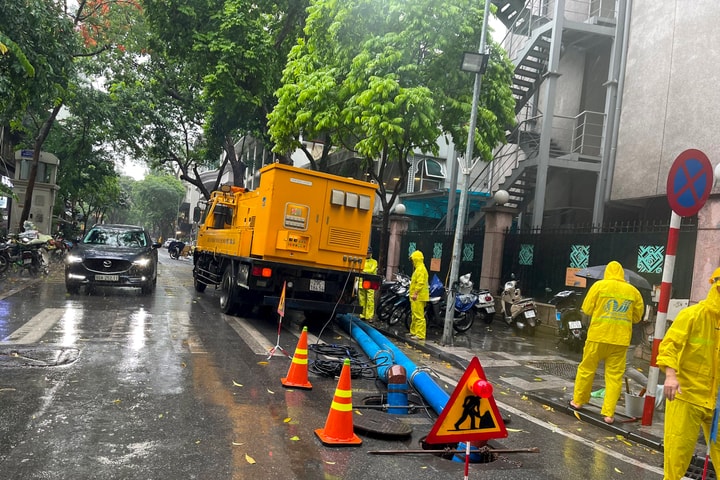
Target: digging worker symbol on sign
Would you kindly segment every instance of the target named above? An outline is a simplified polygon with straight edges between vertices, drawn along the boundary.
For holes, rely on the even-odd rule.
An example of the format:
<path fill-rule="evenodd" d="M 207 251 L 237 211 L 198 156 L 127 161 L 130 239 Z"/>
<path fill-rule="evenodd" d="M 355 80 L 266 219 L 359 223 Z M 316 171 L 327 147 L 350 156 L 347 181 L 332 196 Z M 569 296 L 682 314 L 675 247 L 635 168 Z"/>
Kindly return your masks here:
<path fill-rule="evenodd" d="M 472 430 L 496 427 L 489 408 L 487 407 L 482 411 L 482 401 L 481 397 L 470 395 L 465 398 L 462 407 L 463 408 L 462 415 L 454 425 L 455 430 Z M 466 428 L 461 429 L 461 425 L 470 417 L 470 426 Z M 476 420 L 479 420 L 479 426 L 476 426 Z"/>

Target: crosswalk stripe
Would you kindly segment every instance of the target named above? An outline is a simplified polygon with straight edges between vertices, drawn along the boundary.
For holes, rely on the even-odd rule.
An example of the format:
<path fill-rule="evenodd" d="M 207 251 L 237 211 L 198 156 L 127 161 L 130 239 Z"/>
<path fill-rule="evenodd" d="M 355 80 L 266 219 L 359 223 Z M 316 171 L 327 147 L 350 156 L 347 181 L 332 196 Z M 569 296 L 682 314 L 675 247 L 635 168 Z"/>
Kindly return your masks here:
<path fill-rule="evenodd" d="M 8 336 L 3 339 L 1 343 L 28 344 L 38 342 L 63 316 L 66 309 L 46 308 Z"/>

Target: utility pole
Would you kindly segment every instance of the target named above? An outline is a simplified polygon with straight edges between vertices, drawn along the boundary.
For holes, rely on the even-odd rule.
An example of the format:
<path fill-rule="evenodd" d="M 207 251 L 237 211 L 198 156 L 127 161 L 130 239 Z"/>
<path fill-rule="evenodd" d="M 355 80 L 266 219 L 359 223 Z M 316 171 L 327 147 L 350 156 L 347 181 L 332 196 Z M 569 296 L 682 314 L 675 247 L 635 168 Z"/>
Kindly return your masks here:
<path fill-rule="evenodd" d="M 462 244 L 464 232 L 468 200 L 467 188 L 469 176 L 474 166 L 473 155 L 477 114 L 482 78 L 483 69 L 478 69 L 475 73 L 474 89 L 466 153 L 462 160 L 458 159 L 461 169 L 459 180 L 460 196 L 452 256 L 449 284 L 450 290 L 447 299 L 447 304 L 442 341 L 442 345 L 453 345 L 453 324 L 455 296 L 458 293 L 452 290 L 457 282 L 459 275 L 460 258 L 462 254 Z M 488 20 L 490 12 L 490 0 L 485 0 L 485 5 L 479 50 L 480 56 L 485 55 Z"/>

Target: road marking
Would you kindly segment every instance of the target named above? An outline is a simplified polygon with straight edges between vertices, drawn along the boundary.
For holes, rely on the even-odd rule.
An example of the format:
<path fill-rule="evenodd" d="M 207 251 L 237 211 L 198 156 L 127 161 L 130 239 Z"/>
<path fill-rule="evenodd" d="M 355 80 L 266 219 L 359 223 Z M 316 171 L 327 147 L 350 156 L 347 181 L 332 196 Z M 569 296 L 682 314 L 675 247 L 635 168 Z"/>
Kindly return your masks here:
<path fill-rule="evenodd" d="M 260 355 L 267 356 L 270 351 L 275 345 L 271 344 L 263 334 L 259 331 L 246 319 L 222 314 L 223 318 L 228 324 L 243 340 L 256 355 Z M 308 345 L 318 342 L 318 337 L 308 333 Z M 284 333 L 293 336 L 293 345 L 296 345 L 299 335 L 283 330 L 280 335 Z M 274 356 L 284 356 L 284 354 L 278 349 L 274 351 Z M 287 352 L 292 355 L 294 352 L 295 347 Z"/>
<path fill-rule="evenodd" d="M 36 343 L 61 319 L 66 309 L 57 309 L 49 308 L 43 310 L 22 326 L 1 341 L 0 343 L 27 344 Z"/>

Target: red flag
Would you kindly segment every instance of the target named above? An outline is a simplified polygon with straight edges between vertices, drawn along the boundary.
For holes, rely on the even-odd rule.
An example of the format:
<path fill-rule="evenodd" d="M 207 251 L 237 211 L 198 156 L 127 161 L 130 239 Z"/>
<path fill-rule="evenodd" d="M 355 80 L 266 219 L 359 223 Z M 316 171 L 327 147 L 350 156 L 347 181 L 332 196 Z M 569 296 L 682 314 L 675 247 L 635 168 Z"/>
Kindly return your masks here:
<path fill-rule="evenodd" d="M 286 286 L 286 282 L 284 282 L 282 291 L 277 310 L 277 313 L 282 317 L 284 317 L 285 307 Z"/>

